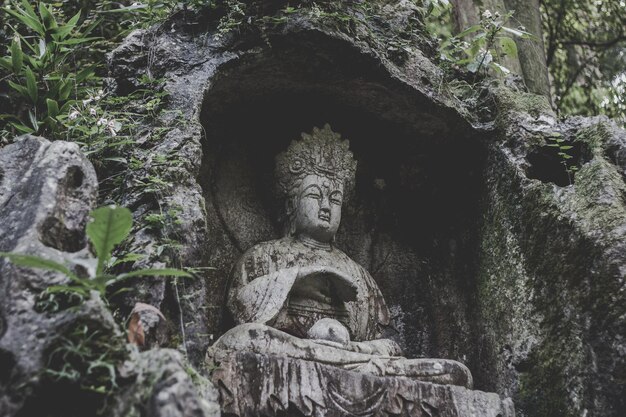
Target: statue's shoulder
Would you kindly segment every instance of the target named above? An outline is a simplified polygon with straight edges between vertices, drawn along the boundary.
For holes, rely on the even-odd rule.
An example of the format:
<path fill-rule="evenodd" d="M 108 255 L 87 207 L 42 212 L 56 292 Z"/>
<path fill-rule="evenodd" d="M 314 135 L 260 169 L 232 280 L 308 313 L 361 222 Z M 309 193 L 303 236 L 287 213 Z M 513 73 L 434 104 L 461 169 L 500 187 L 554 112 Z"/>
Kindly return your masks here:
<path fill-rule="evenodd" d="M 247 276 L 247 281 L 266 274 L 275 269 L 277 261 L 282 258 L 282 255 L 285 251 L 286 245 L 285 238 L 261 242 L 256 244 L 247 250 L 239 259 L 234 269 L 234 274 Z"/>
<path fill-rule="evenodd" d="M 360 264 L 340 249 L 336 247 L 333 247 L 333 255 L 337 258 L 341 260 L 344 264 L 354 269 L 363 275 L 370 276 L 369 272 Z"/>
<path fill-rule="evenodd" d="M 246 250 L 242 256 L 242 258 L 252 258 L 270 256 L 284 251 L 290 246 L 289 238 L 281 238 L 279 239 L 271 240 L 258 243 Z"/>

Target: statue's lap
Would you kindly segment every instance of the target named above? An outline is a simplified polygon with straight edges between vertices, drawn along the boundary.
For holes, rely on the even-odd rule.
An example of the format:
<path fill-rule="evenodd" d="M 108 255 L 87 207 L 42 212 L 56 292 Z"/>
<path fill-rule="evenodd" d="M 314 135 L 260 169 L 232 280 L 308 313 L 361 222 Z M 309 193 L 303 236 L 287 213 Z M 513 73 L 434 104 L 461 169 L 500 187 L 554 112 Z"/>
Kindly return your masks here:
<path fill-rule="evenodd" d="M 269 326 L 257 323 L 247 323 L 235 327 L 222 336 L 207 352 L 207 361 L 212 364 L 219 363 L 232 353 L 245 352 L 270 355 L 298 360 L 312 361 L 322 364 L 334 366 L 347 370 L 379 376 L 395 376 L 442 384 L 449 384 L 463 386 L 467 388 L 472 388 L 472 377 L 470 371 L 462 364 L 453 360 L 439 359 L 411 359 L 395 356 L 385 356 L 352 351 L 348 350 L 339 343 L 309 340 L 293 336 Z"/>
<path fill-rule="evenodd" d="M 490 417 L 514 417 L 513 405 L 509 399 L 503 400 L 496 394 L 470 390 L 459 386 L 435 384 L 404 377 L 386 377 L 351 371 L 317 362 L 246 351 L 231 353 L 222 359 L 220 366 L 213 371 L 212 380 L 219 388 L 224 413 L 241 417 L 274 416 L 278 415 L 331 417 L 348 416 L 406 416 L 417 417 L 433 415 L 467 417 L 473 416 Z"/>

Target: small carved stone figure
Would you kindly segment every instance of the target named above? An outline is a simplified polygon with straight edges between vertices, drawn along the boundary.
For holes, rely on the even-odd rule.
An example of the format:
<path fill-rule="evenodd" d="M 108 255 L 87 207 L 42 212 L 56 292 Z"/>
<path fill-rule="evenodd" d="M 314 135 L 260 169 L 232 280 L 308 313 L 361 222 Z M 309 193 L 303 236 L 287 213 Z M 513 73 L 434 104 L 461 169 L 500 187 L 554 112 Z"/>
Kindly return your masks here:
<path fill-rule="evenodd" d="M 311 134 L 302 134 L 302 140 L 292 142 L 287 151 L 277 157 L 276 173 L 279 193 L 285 201 L 286 233 L 283 238 L 258 244 L 247 251 L 235 266 L 229 287 L 227 306 L 238 325 L 224 334 L 207 352 L 207 360 L 215 364 L 234 352 L 249 352 L 310 361 L 379 376 L 403 376 L 433 383 L 459 385 L 471 388 L 473 380 L 468 369 L 457 361 L 441 359 L 408 359 L 401 357 L 401 350 L 393 340 L 380 338 L 390 321 L 388 308 L 376 283 L 368 272 L 334 245 L 334 238 L 340 223 L 342 205 L 353 187 L 356 165 L 347 140 L 343 140 L 327 125 L 322 129 L 315 128 Z"/>

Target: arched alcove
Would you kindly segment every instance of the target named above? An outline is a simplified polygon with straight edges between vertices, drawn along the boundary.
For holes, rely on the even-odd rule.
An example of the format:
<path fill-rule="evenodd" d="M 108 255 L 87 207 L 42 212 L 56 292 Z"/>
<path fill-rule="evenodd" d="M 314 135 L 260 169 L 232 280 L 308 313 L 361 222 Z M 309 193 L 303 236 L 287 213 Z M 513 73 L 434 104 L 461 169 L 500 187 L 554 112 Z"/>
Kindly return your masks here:
<path fill-rule="evenodd" d="M 200 179 L 205 195 L 209 228 L 206 259 L 212 267 L 210 288 L 216 296 L 213 309 L 217 334 L 229 327 L 228 319 L 220 315 L 225 288 L 231 268 L 242 252 L 258 242 L 278 238 L 283 231 L 277 221 L 281 207 L 273 192 L 274 157 L 302 133 L 327 124 L 349 141 L 358 163 L 355 194 L 343 208 L 342 224 L 337 236 L 337 246 L 369 270 L 379 284 L 394 318 L 398 339 L 408 356 L 450 357 L 467 361 L 470 356 L 471 321 L 478 208 L 482 184 L 483 151 L 467 123 L 457 114 L 389 74 L 369 57 L 358 54 L 337 40 L 324 38 L 315 41 L 315 48 L 304 49 L 301 41 L 292 40 L 299 48 L 281 44 L 241 57 L 218 68 L 206 93 L 201 118 L 205 131 L 203 170 Z"/>

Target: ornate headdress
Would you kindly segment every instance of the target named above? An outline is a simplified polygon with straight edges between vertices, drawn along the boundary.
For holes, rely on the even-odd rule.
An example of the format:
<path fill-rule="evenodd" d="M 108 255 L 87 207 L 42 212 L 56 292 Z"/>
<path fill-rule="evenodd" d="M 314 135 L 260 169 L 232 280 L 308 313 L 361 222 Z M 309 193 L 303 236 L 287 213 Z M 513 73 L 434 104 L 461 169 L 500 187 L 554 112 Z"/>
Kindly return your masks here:
<path fill-rule="evenodd" d="M 276 157 L 276 176 L 278 183 L 278 191 L 283 198 L 289 197 L 305 176 L 311 174 L 315 174 L 343 182 L 345 195 L 348 196 L 353 188 L 357 163 L 354 159 L 352 153 L 349 149 L 349 140 L 341 140 L 341 135 L 333 132 L 327 123 L 322 129 L 315 127 L 311 134 L 302 133 L 302 139 L 292 141 L 287 150 Z"/>

